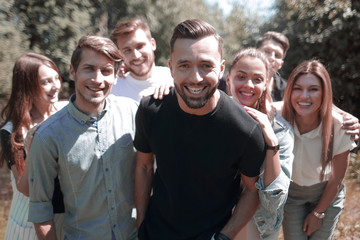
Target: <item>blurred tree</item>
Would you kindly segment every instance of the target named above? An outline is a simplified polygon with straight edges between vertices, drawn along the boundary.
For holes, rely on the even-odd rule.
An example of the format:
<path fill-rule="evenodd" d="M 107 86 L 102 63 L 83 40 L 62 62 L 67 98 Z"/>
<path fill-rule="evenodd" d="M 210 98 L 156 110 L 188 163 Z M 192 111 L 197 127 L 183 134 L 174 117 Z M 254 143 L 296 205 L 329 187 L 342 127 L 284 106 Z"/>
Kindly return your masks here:
<path fill-rule="evenodd" d="M 276 0 L 276 6 L 277 12 L 269 23 L 265 24 L 262 29 L 263 31 L 270 30 L 282 32 L 289 38 L 291 47 L 285 60 L 283 69 L 284 75 L 287 77 L 293 68 L 303 60 L 315 58 L 319 59 L 326 65 L 332 80 L 334 95 L 334 103 L 343 109 L 357 116 L 360 116 L 360 64 L 359 60 L 360 42 L 360 20 L 359 3 L 355 0 L 325 0 L 321 1 L 311 0 Z"/>
<path fill-rule="evenodd" d="M 69 85 L 68 72 L 71 54 L 80 36 L 93 34 L 107 37 L 118 22 L 127 19 L 135 17 L 143 17 L 148 23 L 153 35 L 157 42 L 156 61 L 157 65 L 166 65 L 169 57 L 169 41 L 174 27 L 183 20 L 191 18 L 200 18 L 212 24 L 224 38 L 224 57 L 227 58 L 246 43 L 246 39 L 251 37 L 257 28 L 254 23 L 255 17 L 248 18 L 246 13 L 241 9 L 243 5 L 235 6 L 231 16 L 225 17 L 218 4 L 210 5 L 204 0 L 192 0 L 186 1 L 166 0 L 74 0 L 11 0 L 0 2 L 0 17 L 1 21 L 0 38 L 0 44 L 3 46 L 0 51 L 1 72 L 0 77 L 0 94 L 7 94 L 10 88 L 11 70 L 15 59 L 23 53 L 33 51 L 47 56 L 54 60 L 58 66 L 64 80 L 65 94 L 69 89 Z"/>
<path fill-rule="evenodd" d="M 22 32 L 18 30 L 22 23 L 21 23 L 16 15 L 11 9 L 14 1 L 10 0 L 11 1 L 1 1 L 0 4 L 0 63 L 0 98 L 6 98 L 10 94 L 11 86 L 12 71 L 14 63 L 17 57 L 26 52 L 28 49 L 29 42 L 26 40 L 26 36 Z"/>
<path fill-rule="evenodd" d="M 255 40 L 259 35 L 259 26 L 261 22 L 261 18 L 255 13 L 247 14 L 248 10 L 244 2 L 234 2 L 233 8 L 229 15 L 226 18 L 224 28 L 224 38 L 226 39 L 224 48 L 227 61 L 228 65 L 231 64 L 232 59 L 233 55 L 240 50 L 246 47 L 250 47 L 255 45 Z"/>

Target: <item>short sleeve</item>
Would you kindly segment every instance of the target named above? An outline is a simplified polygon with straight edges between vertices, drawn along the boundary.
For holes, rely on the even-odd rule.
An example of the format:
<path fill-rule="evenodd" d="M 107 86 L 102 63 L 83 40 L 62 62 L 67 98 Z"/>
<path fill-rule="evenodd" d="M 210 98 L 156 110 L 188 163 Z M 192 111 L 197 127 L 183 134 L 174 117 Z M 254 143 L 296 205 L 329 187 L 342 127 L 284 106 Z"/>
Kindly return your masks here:
<path fill-rule="evenodd" d="M 242 160 L 240 164 L 240 167 L 241 173 L 248 177 L 255 177 L 259 175 L 261 166 L 263 164 L 265 157 L 266 151 L 265 146 L 265 142 L 263 136 L 262 131 L 259 125 L 256 123 L 250 133 L 250 135 L 246 145 L 246 149 L 244 152 Z"/>
<path fill-rule="evenodd" d="M 145 111 L 143 99 L 140 104 L 136 113 L 135 121 L 136 125 L 136 129 L 134 141 L 134 146 L 137 150 L 141 152 L 148 153 L 152 152 L 152 150 L 149 143 L 148 129 L 150 124 L 149 123 L 149 116 L 145 116 Z"/>
<path fill-rule="evenodd" d="M 334 111 L 333 110 L 334 128 L 334 137 L 333 152 L 333 156 L 335 156 L 344 152 L 351 150 L 357 146 L 355 142 L 351 139 L 350 135 L 347 135 L 343 129 L 341 128 L 343 120 L 342 116 L 336 112 Z"/>

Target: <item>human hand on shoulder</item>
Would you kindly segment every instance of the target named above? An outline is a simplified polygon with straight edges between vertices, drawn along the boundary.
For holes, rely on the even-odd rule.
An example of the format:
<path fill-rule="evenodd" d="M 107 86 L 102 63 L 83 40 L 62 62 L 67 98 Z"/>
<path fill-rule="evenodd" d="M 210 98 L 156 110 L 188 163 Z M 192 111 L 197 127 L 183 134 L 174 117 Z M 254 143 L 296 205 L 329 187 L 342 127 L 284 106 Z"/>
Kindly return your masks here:
<path fill-rule="evenodd" d="M 274 146 L 278 145 L 278 141 L 276 136 L 274 132 L 271 124 L 269 120 L 267 115 L 255 109 L 250 107 L 244 106 L 245 110 L 258 122 L 262 129 L 265 141 L 268 146 Z"/>
<path fill-rule="evenodd" d="M 359 119 L 352 115 L 348 113 L 344 113 L 343 116 L 343 122 L 342 129 L 344 129 L 346 134 L 350 135 L 352 140 L 358 141 L 360 137 L 359 138 L 360 132 L 360 128 Z"/>
<path fill-rule="evenodd" d="M 154 99 L 157 99 L 162 100 L 164 96 L 168 95 L 170 91 L 170 89 L 174 87 L 174 84 L 172 83 L 160 83 L 155 86 L 154 94 L 153 95 Z"/>

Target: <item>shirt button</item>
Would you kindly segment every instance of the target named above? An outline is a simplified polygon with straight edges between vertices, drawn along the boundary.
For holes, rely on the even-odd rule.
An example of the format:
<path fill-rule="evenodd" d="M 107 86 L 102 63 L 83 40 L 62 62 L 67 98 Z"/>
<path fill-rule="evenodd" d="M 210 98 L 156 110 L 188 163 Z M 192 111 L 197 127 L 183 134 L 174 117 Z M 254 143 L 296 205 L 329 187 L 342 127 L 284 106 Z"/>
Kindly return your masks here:
<path fill-rule="evenodd" d="M 107 173 L 109 170 L 108 168 L 105 169 Z"/>
<path fill-rule="evenodd" d="M 109 193 L 113 192 L 111 191 L 113 190 L 108 190 Z"/>
<path fill-rule="evenodd" d="M 106 150 L 107 149 L 102 149 L 102 152 L 105 152 Z"/>

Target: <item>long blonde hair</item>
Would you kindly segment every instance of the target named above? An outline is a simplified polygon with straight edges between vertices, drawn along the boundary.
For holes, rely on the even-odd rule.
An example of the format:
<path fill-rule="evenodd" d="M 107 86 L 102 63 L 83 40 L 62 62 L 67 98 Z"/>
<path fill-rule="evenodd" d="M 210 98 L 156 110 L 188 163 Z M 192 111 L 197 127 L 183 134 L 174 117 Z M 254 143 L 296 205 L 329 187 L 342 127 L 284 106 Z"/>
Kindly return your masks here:
<path fill-rule="evenodd" d="M 332 90 L 330 77 L 326 69 L 322 63 L 317 60 L 308 60 L 298 65 L 292 72 L 289 77 L 285 91 L 283 100 L 284 104 L 282 111 L 282 115 L 290 124 L 294 126 L 295 119 L 296 113 L 294 108 L 291 103 L 291 96 L 293 89 L 294 85 L 299 77 L 306 74 L 311 74 L 317 77 L 320 81 L 322 88 L 322 100 L 321 105 L 319 109 L 319 117 L 322 124 L 322 158 L 321 156 L 322 169 L 320 177 L 320 180 L 323 180 L 326 166 L 331 163 L 332 157 L 333 129 L 332 106 Z"/>

